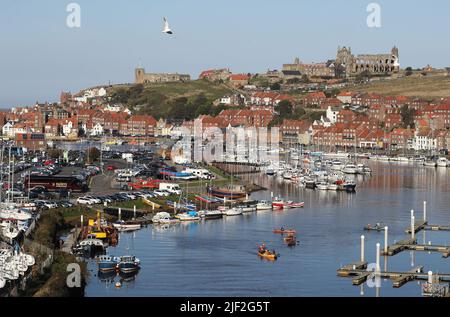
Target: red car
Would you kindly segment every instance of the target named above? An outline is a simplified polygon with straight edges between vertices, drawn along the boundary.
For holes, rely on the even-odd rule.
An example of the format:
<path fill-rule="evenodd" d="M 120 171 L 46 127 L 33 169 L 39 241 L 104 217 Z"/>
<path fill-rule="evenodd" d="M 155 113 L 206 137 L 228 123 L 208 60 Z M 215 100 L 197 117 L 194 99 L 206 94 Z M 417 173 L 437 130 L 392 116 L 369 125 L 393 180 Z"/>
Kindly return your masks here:
<path fill-rule="evenodd" d="M 117 167 L 113 165 L 109 165 L 108 167 L 107 165 L 107 170 L 109 171 L 113 171 L 117 169 Z"/>

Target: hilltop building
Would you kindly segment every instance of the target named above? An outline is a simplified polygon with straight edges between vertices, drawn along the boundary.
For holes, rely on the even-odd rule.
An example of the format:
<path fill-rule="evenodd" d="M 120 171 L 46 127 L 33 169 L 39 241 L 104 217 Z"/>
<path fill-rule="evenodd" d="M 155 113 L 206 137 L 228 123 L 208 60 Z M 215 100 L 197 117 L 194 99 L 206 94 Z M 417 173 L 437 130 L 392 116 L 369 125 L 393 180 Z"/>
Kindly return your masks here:
<path fill-rule="evenodd" d="M 136 68 L 135 71 L 135 83 L 138 84 L 156 83 L 167 82 L 183 82 L 190 81 L 190 75 L 186 74 L 180 74 L 176 73 L 172 74 L 168 73 L 145 73 L 145 68 Z"/>

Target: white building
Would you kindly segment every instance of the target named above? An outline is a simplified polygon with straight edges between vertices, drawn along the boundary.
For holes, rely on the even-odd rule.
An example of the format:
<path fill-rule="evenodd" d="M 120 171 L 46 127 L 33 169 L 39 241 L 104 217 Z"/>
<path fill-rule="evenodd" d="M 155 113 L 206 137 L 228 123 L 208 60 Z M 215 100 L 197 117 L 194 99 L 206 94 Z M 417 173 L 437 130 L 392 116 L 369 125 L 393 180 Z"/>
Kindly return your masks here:
<path fill-rule="evenodd" d="M 103 135 L 104 131 L 103 127 L 100 123 L 96 123 L 92 128 L 91 132 L 91 136 L 96 136 Z"/>
<path fill-rule="evenodd" d="M 13 122 L 7 122 L 2 128 L 2 135 L 5 136 L 12 136 L 13 130 L 13 126 L 14 126 Z"/>
<path fill-rule="evenodd" d="M 413 139 L 412 145 L 413 149 L 417 151 L 422 150 L 428 151 L 437 150 L 437 139 L 433 136 L 431 132 L 423 134 L 425 133 L 416 132 L 416 134 Z"/>
<path fill-rule="evenodd" d="M 331 124 L 335 124 L 337 122 L 337 118 L 339 113 L 342 109 L 341 107 L 331 106 L 330 105 L 327 109 L 326 114 L 326 118 L 328 118 L 331 123 Z"/>

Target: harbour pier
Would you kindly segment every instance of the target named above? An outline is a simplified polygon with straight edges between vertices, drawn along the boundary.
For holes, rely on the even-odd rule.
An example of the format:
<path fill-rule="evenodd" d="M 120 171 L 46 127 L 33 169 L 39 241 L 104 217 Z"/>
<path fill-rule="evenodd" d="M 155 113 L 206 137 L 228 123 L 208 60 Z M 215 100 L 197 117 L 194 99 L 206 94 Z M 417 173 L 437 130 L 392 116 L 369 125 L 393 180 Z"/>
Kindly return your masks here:
<path fill-rule="evenodd" d="M 411 219 L 409 229 L 405 230 L 410 236 L 404 239 L 389 245 L 389 228 L 384 226 L 384 246 L 382 251 L 378 242 L 376 246 L 376 260 L 375 267 L 368 265 L 365 260 L 364 247 L 365 237 L 361 235 L 361 257 L 360 261 L 348 264 L 342 267 L 337 270 L 337 275 L 341 277 L 352 277 L 352 285 L 360 285 L 373 278 L 378 279 L 382 278 L 392 280 L 393 288 L 399 288 L 409 282 L 414 281 L 428 281 L 421 286 L 428 291 L 423 291 L 423 296 L 450 296 L 450 292 L 448 292 L 448 286 L 443 287 L 440 283 L 444 283 L 450 284 L 450 273 L 442 273 L 434 274 L 430 271 L 424 274 L 424 266 L 418 266 L 406 272 L 394 272 L 388 271 L 385 263 L 385 270 L 381 272 L 380 265 L 380 256 L 393 256 L 405 250 L 416 251 L 440 252 L 444 258 L 450 257 L 450 247 L 448 246 L 425 244 L 417 244 L 416 234 L 423 230 L 446 231 L 450 231 L 450 226 L 432 225 L 428 225 L 426 210 L 426 203 L 424 201 L 423 220 L 416 220 L 414 214 L 414 210 L 411 210 Z M 435 294 L 429 294 L 429 289 L 439 289 L 440 291 Z M 375 279 L 376 283 L 380 281 Z"/>

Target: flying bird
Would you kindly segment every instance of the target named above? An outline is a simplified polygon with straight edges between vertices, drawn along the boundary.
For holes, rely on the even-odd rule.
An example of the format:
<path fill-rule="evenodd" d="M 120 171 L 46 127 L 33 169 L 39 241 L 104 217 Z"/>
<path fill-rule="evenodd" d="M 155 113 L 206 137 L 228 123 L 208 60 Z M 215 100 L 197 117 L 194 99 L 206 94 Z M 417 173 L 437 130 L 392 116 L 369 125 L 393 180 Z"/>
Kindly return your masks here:
<path fill-rule="evenodd" d="M 162 32 L 168 34 L 173 34 L 172 30 L 170 29 L 169 24 L 166 18 L 165 17 L 163 18 L 164 24 L 164 28 Z"/>

